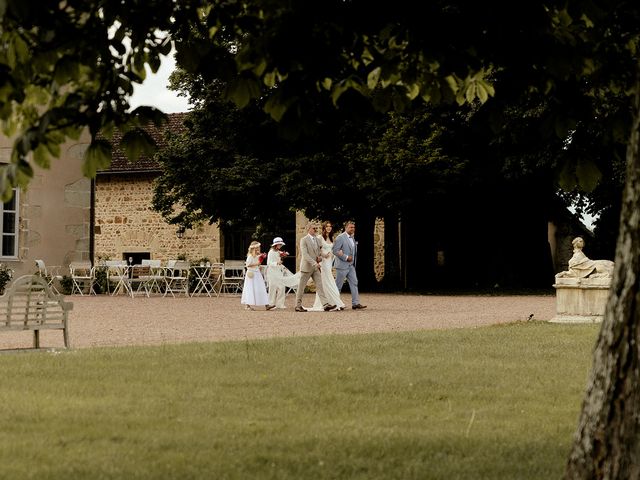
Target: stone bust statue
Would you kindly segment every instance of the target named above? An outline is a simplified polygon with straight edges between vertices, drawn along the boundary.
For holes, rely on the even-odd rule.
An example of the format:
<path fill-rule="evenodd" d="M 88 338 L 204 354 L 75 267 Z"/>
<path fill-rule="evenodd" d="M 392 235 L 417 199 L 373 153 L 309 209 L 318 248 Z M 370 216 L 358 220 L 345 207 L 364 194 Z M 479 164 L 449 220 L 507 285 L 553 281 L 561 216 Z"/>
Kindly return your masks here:
<path fill-rule="evenodd" d="M 560 278 L 567 277 L 574 278 L 588 278 L 611 277 L 613 272 L 614 262 L 607 260 L 591 260 L 582 251 L 585 245 L 584 241 L 581 237 L 577 237 L 572 241 L 573 249 L 573 255 L 568 263 L 569 270 L 558 273 L 555 277 Z"/>

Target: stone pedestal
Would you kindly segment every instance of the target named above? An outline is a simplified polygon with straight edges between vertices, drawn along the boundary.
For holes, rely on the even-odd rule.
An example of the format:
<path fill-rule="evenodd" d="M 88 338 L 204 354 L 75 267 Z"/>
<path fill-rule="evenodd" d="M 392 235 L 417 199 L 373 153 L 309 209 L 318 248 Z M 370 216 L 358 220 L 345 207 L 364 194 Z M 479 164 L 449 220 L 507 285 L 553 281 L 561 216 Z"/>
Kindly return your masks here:
<path fill-rule="evenodd" d="M 556 316 L 549 321 L 553 323 L 598 323 L 602 321 L 611 283 L 611 277 L 582 278 L 560 277 L 553 286 L 556 290 Z"/>

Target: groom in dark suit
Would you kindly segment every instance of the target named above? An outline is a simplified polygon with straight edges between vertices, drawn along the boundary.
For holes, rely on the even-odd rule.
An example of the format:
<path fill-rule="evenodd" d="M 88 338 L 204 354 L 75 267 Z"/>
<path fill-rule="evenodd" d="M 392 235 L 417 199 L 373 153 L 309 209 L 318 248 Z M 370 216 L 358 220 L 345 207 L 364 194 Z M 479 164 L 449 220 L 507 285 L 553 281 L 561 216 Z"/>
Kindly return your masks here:
<path fill-rule="evenodd" d="M 318 295 L 323 305 L 324 311 L 329 311 L 334 310 L 337 306 L 329 304 L 324 293 L 322 282 L 320 267 L 322 259 L 321 254 L 321 245 L 320 240 L 316 235 L 316 224 L 309 224 L 307 227 L 308 234 L 303 237 L 300 242 L 300 253 L 301 257 L 300 266 L 300 270 L 301 274 L 298 288 L 296 294 L 296 303 L 295 312 L 304 312 L 308 311 L 302 305 L 302 298 L 309 278 L 313 278 Z"/>
<path fill-rule="evenodd" d="M 354 238 L 355 228 L 355 222 L 349 221 L 345 223 L 345 231 L 338 236 L 334 242 L 333 251 L 335 258 L 334 265 L 336 269 L 336 286 L 340 292 L 346 278 L 348 280 L 352 298 L 352 309 L 356 310 L 367 308 L 360 303 L 358 288 L 358 281 L 355 268 L 357 256 L 357 243 Z"/>

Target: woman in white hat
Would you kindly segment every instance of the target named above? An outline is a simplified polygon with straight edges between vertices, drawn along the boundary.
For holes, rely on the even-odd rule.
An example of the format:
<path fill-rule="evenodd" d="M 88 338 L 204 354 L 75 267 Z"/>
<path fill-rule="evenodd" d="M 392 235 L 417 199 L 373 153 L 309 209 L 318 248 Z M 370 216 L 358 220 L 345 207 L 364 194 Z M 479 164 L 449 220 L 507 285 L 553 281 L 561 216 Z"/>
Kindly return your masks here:
<path fill-rule="evenodd" d="M 267 281 L 269 289 L 269 304 L 267 308 L 271 309 L 277 307 L 282 309 L 285 308 L 285 286 L 283 282 L 283 275 L 285 267 L 282 264 L 282 259 L 289 254 L 280 249 L 286 244 L 281 237 L 275 237 L 273 241 L 267 257 Z"/>

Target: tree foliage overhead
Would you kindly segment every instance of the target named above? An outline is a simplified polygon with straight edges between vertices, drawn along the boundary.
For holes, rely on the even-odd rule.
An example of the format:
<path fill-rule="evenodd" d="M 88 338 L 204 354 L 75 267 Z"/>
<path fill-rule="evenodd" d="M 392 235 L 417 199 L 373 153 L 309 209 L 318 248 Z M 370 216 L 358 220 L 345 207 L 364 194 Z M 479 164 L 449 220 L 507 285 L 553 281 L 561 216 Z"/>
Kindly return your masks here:
<path fill-rule="evenodd" d="M 0 190 L 6 193 L 8 186 L 25 185 L 33 174 L 33 164 L 47 168 L 51 158 L 59 156 L 61 143 L 70 138 L 77 138 L 82 128 L 88 128 L 94 140 L 86 154 L 84 172 L 92 177 L 98 168 L 107 167 L 110 161 L 110 148 L 107 141 L 96 139 L 99 132 L 107 136 L 116 127 L 125 133 L 124 146 L 134 159 L 141 153 L 151 151 L 154 142 L 139 127 L 149 121 L 160 122 L 163 118 L 162 113 L 151 107 L 140 107 L 131 113 L 128 101 L 135 83 L 140 83 L 145 79 L 147 67 L 154 73 L 159 68 L 161 55 L 169 54 L 172 46 L 168 33 L 175 22 L 188 22 L 197 15 L 188 1 L 180 5 L 162 0 L 120 2 L 68 0 L 52 2 L 2 0 L 0 4 L 0 78 L 0 120 L 3 134 L 16 139 L 10 165 L 0 171 Z"/>

